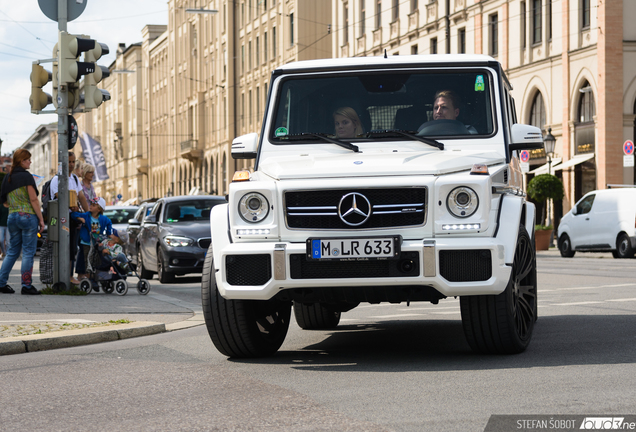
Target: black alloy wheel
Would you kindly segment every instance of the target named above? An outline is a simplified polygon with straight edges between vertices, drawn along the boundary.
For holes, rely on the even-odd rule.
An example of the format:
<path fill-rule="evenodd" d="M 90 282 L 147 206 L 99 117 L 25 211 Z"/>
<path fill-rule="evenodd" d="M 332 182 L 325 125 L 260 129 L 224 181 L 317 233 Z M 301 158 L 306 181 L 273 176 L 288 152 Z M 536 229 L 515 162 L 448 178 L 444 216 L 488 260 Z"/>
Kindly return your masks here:
<path fill-rule="evenodd" d="M 524 351 L 530 343 L 535 321 L 537 320 L 537 284 L 535 251 L 531 240 L 524 226 L 520 225 L 510 279 L 505 290 L 500 295 L 461 296 L 460 304 L 463 328 L 467 341 L 473 350 L 480 353 L 499 354 L 516 354 Z"/>
<path fill-rule="evenodd" d="M 203 311 L 207 329 L 211 339 L 217 350 L 228 357 L 239 358 L 249 358 L 269 356 L 275 353 L 283 343 L 289 328 L 291 313 L 291 302 L 286 302 L 275 300 L 228 300 L 221 296 L 216 285 L 214 274 L 212 251 L 210 247 L 205 260 L 202 275 L 202 297 Z"/>

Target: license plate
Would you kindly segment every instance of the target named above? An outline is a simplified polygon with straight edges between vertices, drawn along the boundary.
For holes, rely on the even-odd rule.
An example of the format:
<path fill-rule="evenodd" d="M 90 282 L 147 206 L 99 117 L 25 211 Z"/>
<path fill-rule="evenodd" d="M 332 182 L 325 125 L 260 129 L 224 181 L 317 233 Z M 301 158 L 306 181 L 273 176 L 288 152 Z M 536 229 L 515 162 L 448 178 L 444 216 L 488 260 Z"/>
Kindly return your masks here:
<path fill-rule="evenodd" d="M 325 260 L 374 260 L 398 258 L 400 254 L 401 239 L 399 235 L 391 237 L 346 238 L 339 238 L 323 239 L 311 238 L 307 240 L 307 257 L 310 259 Z"/>

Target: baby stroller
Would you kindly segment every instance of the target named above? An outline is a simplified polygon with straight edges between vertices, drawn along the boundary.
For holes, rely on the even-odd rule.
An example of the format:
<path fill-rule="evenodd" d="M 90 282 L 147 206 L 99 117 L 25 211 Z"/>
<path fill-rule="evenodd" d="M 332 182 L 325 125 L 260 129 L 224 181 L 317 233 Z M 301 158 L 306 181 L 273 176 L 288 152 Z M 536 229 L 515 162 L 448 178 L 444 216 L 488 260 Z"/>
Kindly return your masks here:
<path fill-rule="evenodd" d="M 95 237 L 91 235 L 91 243 L 88 257 L 87 270 L 90 277 L 80 282 L 80 289 L 89 294 L 94 290 L 98 291 L 100 287 L 106 294 L 110 294 L 115 293 L 122 296 L 127 294 L 128 290 L 127 273 L 118 263 L 109 256 L 104 256 L 100 251 Z M 139 280 L 136 287 L 139 295 L 146 295 L 151 289 L 150 283 L 145 279 L 140 278 L 135 269 L 131 271 Z"/>

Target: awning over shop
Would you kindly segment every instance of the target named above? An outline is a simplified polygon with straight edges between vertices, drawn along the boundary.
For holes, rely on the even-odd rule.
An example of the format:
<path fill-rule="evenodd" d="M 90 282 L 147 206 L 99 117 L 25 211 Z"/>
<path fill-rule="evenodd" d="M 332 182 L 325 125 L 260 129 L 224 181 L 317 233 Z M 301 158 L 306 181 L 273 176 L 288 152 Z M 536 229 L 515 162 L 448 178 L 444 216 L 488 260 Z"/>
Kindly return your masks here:
<path fill-rule="evenodd" d="M 532 174 L 536 175 L 543 174 L 547 174 L 548 172 L 549 164 L 545 164 L 534 170 L 528 172 L 528 174 Z M 556 166 L 560 163 L 562 159 L 560 158 L 553 158 L 551 164 L 551 170 L 554 171 Z"/>
<path fill-rule="evenodd" d="M 572 158 L 561 164 L 557 167 L 556 166 L 555 170 L 560 170 L 570 168 L 574 166 L 589 160 L 593 158 L 596 155 L 593 153 L 588 153 L 586 154 L 581 154 L 573 156 Z"/>

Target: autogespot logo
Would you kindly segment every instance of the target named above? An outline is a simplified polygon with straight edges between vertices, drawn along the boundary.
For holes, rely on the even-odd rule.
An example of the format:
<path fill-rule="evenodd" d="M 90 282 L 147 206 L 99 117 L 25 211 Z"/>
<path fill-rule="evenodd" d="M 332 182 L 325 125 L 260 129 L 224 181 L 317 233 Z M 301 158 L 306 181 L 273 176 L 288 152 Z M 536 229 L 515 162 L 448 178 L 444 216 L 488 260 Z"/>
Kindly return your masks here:
<path fill-rule="evenodd" d="M 368 199 L 363 195 L 356 192 L 348 193 L 342 197 L 338 206 L 338 214 L 341 220 L 346 224 L 350 226 L 357 226 L 361 225 L 367 221 L 371 215 L 371 205 Z"/>

